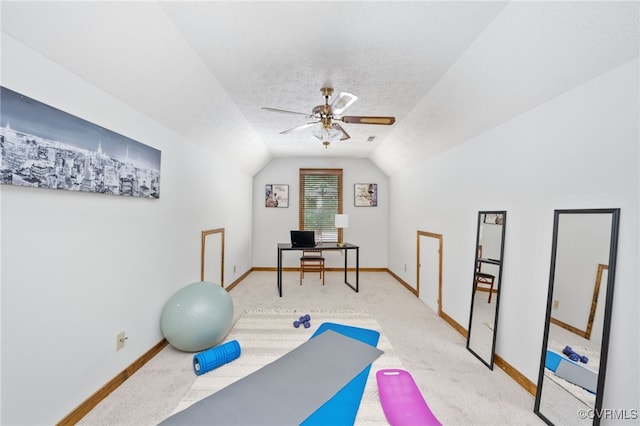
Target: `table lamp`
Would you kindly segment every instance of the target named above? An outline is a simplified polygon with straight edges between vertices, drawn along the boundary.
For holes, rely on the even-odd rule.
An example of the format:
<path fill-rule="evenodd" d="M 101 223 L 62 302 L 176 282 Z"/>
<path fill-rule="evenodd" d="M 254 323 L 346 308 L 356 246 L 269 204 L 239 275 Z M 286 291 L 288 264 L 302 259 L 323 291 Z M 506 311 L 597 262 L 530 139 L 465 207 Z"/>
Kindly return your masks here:
<path fill-rule="evenodd" d="M 335 214 L 335 226 L 337 229 L 341 229 L 348 228 L 348 215 L 346 214 Z M 337 244 L 337 245 L 341 247 L 346 245 L 342 240 L 340 233 L 339 234 L 339 240 Z"/>

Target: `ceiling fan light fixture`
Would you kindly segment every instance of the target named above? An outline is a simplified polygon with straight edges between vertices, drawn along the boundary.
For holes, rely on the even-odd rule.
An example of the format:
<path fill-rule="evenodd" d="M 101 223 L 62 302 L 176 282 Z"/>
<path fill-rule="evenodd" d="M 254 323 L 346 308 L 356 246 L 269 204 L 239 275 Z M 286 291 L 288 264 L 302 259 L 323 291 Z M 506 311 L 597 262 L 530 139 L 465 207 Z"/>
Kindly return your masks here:
<path fill-rule="evenodd" d="M 338 129 L 331 127 L 320 126 L 312 131 L 312 136 L 324 143 L 328 143 L 324 146 L 326 147 L 330 143 L 339 141 L 342 137 L 342 132 Z"/>
<path fill-rule="evenodd" d="M 312 126 L 321 125 L 311 132 L 313 137 L 321 142 L 326 148 L 333 142 L 348 140 L 350 136 L 347 132 L 337 121 L 344 123 L 386 125 L 392 125 L 395 121 L 395 117 L 373 116 L 344 116 L 341 114 L 359 98 L 349 92 L 340 92 L 330 105 L 329 100 L 333 93 L 333 88 L 327 87 L 320 89 L 324 99 L 324 104 L 316 106 L 312 109 L 312 113 L 308 114 L 268 107 L 262 107 L 263 110 L 281 113 L 304 115 L 317 121 L 311 122 L 280 132 L 280 134 L 289 134 Z M 367 140 L 372 141 L 374 137 L 371 137 Z"/>

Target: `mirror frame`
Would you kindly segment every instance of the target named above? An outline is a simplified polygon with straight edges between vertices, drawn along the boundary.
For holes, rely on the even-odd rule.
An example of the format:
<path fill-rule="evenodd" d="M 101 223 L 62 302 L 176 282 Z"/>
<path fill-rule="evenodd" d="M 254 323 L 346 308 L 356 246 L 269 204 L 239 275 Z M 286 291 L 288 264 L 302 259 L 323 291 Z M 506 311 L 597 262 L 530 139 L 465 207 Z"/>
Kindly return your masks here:
<path fill-rule="evenodd" d="M 600 358 L 595 403 L 593 413 L 600 413 L 602 408 L 607 362 L 611 320 L 615 277 L 620 214 L 620 208 L 599 208 L 597 209 L 559 209 L 554 211 L 553 235 L 547 304 L 538 378 L 534 408 L 534 412 L 549 425 L 553 425 L 553 422 L 540 412 L 546 354 L 548 343 L 550 323 L 553 299 L 554 280 L 556 265 L 558 230 L 560 215 L 565 214 L 611 214 L 611 228 L 609 252 L 607 282 L 603 320 L 602 337 L 600 348 Z M 600 417 L 597 415 L 593 415 L 593 425 L 600 425 Z"/>
<path fill-rule="evenodd" d="M 467 335 L 466 348 L 484 364 L 490 369 L 493 370 L 495 354 L 495 349 L 497 333 L 499 307 L 502 284 L 502 274 L 504 262 L 504 253 L 507 218 L 507 211 L 504 210 L 494 211 L 478 211 L 477 227 L 475 249 L 474 264 L 472 286 L 472 294 L 468 328 Z M 480 243 L 480 231 L 482 224 L 482 217 L 487 214 L 501 214 L 503 218 L 502 226 L 502 230 L 500 242 L 500 263 L 497 276 L 498 284 L 495 296 L 495 311 L 493 329 L 493 335 L 491 345 L 491 355 L 488 361 L 470 347 L 470 343 L 472 330 L 473 314 L 476 290 L 476 270 L 478 262 L 478 247 Z"/>

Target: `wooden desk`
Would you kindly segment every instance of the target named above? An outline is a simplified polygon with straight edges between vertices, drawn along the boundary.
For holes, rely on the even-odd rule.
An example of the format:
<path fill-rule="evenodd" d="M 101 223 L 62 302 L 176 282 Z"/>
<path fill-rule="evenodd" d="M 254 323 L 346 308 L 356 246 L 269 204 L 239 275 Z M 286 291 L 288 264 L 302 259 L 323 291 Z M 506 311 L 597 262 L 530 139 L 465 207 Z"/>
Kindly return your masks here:
<path fill-rule="evenodd" d="M 344 283 L 356 292 L 359 292 L 359 246 L 348 243 L 344 243 L 344 245 L 340 246 L 336 243 L 322 243 L 317 245 L 312 249 L 323 250 L 344 250 Z M 282 253 L 285 251 L 301 251 L 309 247 L 294 247 L 289 243 L 277 243 L 278 258 L 277 261 L 277 286 L 280 298 L 282 295 Z M 347 281 L 348 263 L 348 254 L 349 250 L 355 250 L 356 256 L 356 261 L 355 270 L 356 276 L 355 287 Z"/>

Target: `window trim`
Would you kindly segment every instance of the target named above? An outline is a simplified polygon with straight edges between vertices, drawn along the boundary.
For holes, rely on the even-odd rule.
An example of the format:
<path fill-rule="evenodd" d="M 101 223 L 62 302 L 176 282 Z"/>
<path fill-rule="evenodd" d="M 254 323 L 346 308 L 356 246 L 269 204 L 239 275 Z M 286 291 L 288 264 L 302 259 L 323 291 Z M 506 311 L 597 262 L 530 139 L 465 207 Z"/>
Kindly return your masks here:
<path fill-rule="evenodd" d="M 304 230 L 304 210 L 305 204 L 304 200 L 305 188 L 305 176 L 310 175 L 330 175 L 338 177 L 338 186 L 337 190 L 338 198 L 337 209 L 336 214 L 343 214 L 343 169 L 339 168 L 299 168 L 299 229 Z M 334 228 L 337 232 L 337 242 L 343 241 L 343 230 L 340 228 Z"/>

